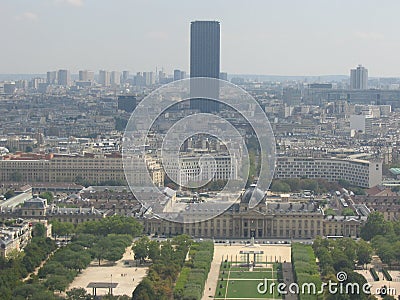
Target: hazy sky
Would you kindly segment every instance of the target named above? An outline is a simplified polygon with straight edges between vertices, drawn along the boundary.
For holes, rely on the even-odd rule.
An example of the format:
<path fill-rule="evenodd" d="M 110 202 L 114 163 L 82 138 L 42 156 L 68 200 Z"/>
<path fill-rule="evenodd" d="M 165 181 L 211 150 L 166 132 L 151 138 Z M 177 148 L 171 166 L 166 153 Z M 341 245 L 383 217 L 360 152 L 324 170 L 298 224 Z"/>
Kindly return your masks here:
<path fill-rule="evenodd" d="M 115 0 L 0 0 L 0 24 L 1 28 L 0 49 L 0 73 L 44 73 L 49 70 L 67 68 L 76 74 L 79 69 L 90 69 L 97 73 L 99 69 L 141 71 L 149 71 L 162 68 L 169 73 L 176 67 L 189 72 L 189 38 L 190 20 L 219 20 L 221 24 L 221 70 L 230 73 L 293 75 L 349 74 L 349 69 L 361 63 L 368 68 L 370 76 L 400 76 L 400 1 L 340 0 L 260 0 L 256 1 L 216 0 L 161 0 L 157 1 Z"/>

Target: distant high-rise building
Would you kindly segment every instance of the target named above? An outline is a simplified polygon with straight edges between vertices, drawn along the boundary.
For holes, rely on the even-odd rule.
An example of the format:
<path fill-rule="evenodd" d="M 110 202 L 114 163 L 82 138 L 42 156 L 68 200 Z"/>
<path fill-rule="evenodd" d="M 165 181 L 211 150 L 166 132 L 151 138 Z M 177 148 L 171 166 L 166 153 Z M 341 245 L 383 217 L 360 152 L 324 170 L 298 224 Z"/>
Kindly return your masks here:
<path fill-rule="evenodd" d="M 158 73 L 158 83 L 163 84 L 165 81 L 166 77 L 166 73 L 162 70 L 161 69 Z"/>
<path fill-rule="evenodd" d="M 46 81 L 46 79 L 37 77 L 34 78 L 33 77 L 29 83 L 29 87 L 33 89 L 37 89 L 36 90 L 39 88 L 39 84 L 47 82 Z"/>
<path fill-rule="evenodd" d="M 206 77 L 218 79 L 220 74 L 220 23 L 217 21 L 193 21 L 191 25 L 190 52 L 190 77 Z M 219 106 L 217 102 L 206 99 L 192 99 L 190 102 L 190 108 L 199 110 L 202 112 L 212 112 L 219 111 Z M 218 99 L 219 95 L 219 86 L 215 86 L 211 87 L 206 87 L 210 98 Z M 205 88 L 198 86 L 191 85 L 191 93 L 195 95 L 198 94 L 196 90 Z"/>
<path fill-rule="evenodd" d="M 93 81 L 94 79 L 94 73 L 93 71 L 85 70 L 80 70 L 79 73 L 79 81 Z"/>
<path fill-rule="evenodd" d="M 116 71 L 112 71 L 110 76 L 110 80 L 111 86 L 116 87 L 114 86 L 119 86 L 120 84 L 120 80 L 121 76 L 120 72 Z"/>
<path fill-rule="evenodd" d="M 228 81 L 228 74 L 225 72 L 220 72 L 219 79 L 223 80 Z"/>
<path fill-rule="evenodd" d="M 357 65 L 359 66 L 355 69 L 351 69 L 350 74 L 350 89 L 358 89 L 363 90 L 368 88 L 368 70 L 364 67 L 361 65 Z"/>
<path fill-rule="evenodd" d="M 71 82 L 70 74 L 69 70 L 58 70 L 58 75 L 57 73 L 58 80 L 58 84 L 62 86 L 70 86 Z"/>
<path fill-rule="evenodd" d="M 111 81 L 110 80 L 110 72 L 105 70 L 100 70 L 99 72 L 98 83 L 104 86 L 109 86 Z"/>
<path fill-rule="evenodd" d="M 143 72 L 143 77 L 144 85 L 147 86 L 153 85 L 155 83 L 155 79 L 153 73 L 154 72 Z"/>
<path fill-rule="evenodd" d="M 173 77 L 174 81 L 182 79 L 181 78 L 181 71 L 177 69 L 175 71 L 174 69 Z"/>
<path fill-rule="evenodd" d="M 127 82 L 129 78 L 129 71 L 126 71 L 126 70 L 122 72 L 122 76 L 121 81 L 122 79 L 122 84 L 128 83 Z"/>
<path fill-rule="evenodd" d="M 144 84 L 143 74 L 141 72 L 137 72 L 135 76 L 134 77 L 134 85 L 139 86 L 145 85 Z"/>
<path fill-rule="evenodd" d="M 57 71 L 48 71 L 47 74 L 47 83 L 50 84 L 57 84 Z"/>
<path fill-rule="evenodd" d="M 173 78 L 174 81 L 178 80 L 185 79 L 186 75 L 186 72 L 182 71 L 178 69 L 176 69 L 175 71 L 174 69 Z"/>

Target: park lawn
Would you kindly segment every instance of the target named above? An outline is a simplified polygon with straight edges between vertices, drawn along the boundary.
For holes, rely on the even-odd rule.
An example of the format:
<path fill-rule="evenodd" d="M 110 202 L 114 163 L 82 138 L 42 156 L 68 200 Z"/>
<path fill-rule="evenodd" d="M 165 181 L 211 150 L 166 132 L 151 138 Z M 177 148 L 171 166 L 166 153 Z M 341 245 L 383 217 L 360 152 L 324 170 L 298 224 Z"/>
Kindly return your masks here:
<path fill-rule="evenodd" d="M 274 294 L 270 294 L 269 291 L 267 293 L 263 294 L 258 293 L 257 288 L 258 284 L 263 280 L 229 280 L 228 288 L 226 294 L 225 294 L 226 290 L 226 285 L 228 281 L 219 282 L 216 290 L 215 299 L 225 299 L 225 295 L 226 297 L 228 299 L 233 299 L 237 298 L 246 299 L 252 298 L 265 299 L 270 298 L 281 299 L 282 297 L 277 294 L 276 289 L 274 289 Z"/>
<path fill-rule="evenodd" d="M 231 264 L 227 262 L 222 262 L 220 268 L 219 279 L 215 294 L 215 299 L 247 299 L 251 298 L 266 299 L 271 298 L 280 299 L 283 297 L 278 295 L 275 287 L 273 294 L 270 294 L 269 291 L 265 294 L 258 293 L 257 288 L 258 284 L 264 281 L 265 278 L 272 279 L 275 284 L 278 284 L 277 277 L 278 277 L 277 270 L 279 264 L 273 263 L 273 269 L 269 268 L 255 268 L 254 271 L 249 271 L 247 267 L 239 267 L 235 266 L 230 268 Z M 224 281 L 220 281 L 222 277 Z"/>
<path fill-rule="evenodd" d="M 265 279 L 263 278 L 272 279 L 276 279 L 276 271 L 274 272 L 273 273 L 271 269 L 269 272 L 265 272 L 251 271 L 253 272 L 248 271 L 240 272 L 230 272 L 229 277 L 230 281 L 232 279 Z"/>
<path fill-rule="evenodd" d="M 258 293 L 257 288 L 258 284 L 264 280 L 229 280 L 228 290 L 227 293 L 226 298 L 258 298 L 262 299 L 269 298 L 281 298 L 277 293 L 275 288 L 274 290 L 274 294 L 270 294 L 268 291 L 266 294 L 262 294 Z"/>

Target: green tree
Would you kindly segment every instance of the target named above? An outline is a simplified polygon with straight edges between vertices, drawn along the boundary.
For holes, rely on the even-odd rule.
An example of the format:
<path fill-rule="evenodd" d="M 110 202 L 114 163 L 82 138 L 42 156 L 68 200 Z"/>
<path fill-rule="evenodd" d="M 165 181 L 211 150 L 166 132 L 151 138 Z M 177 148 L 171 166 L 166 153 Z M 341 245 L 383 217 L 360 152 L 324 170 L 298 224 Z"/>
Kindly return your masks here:
<path fill-rule="evenodd" d="M 333 262 L 333 266 L 336 271 L 340 271 L 344 269 L 352 269 L 353 267 L 353 262 L 346 256 L 344 252 L 337 248 L 334 248 L 331 252 Z"/>
<path fill-rule="evenodd" d="M 37 223 L 34 228 L 33 231 L 33 235 L 37 237 L 46 237 L 46 234 L 47 230 L 45 225 L 41 223 Z"/>
<path fill-rule="evenodd" d="M 44 283 L 44 284 L 48 289 L 61 292 L 65 290 L 68 286 L 69 283 L 68 282 L 66 278 L 66 277 L 59 275 L 52 275 L 54 276 L 49 276 Z"/>
<path fill-rule="evenodd" d="M 161 253 L 160 248 L 160 244 L 156 241 L 153 240 L 148 243 L 148 256 L 153 262 L 158 259 L 160 258 Z"/>
<path fill-rule="evenodd" d="M 277 180 L 273 182 L 271 186 L 271 191 L 274 192 L 279 192 L 286 193 L 291 191 L 289 184 L 286 183 L 278 180 Z"/>
<path fill-rule="evenodd" d="M 336 212 L 331 208 L 329 208 L 325 210 L 325 214 L 328 216 L 335 216 L 336 214 Z"/>
<path fill-rule="evenodd" d="M 44 192 L 43 192 L 38 196 L 41 198 L 46 199 L 48 203 L 51 203 L 53 201 L 54 197 L 52 192 L 46 191 Z"/>
<path fill-rule="evenodd" d="M 359 265 L 362 265 L 370 263 L 372 259 L 373 250 L 370 244 L 363 240 L 359 240 L 357 244 L 357 260 Z"/>
<path fill-rule="evenodd" d="M 366 191 L 363 189 L 359 187 L 352 187 L 351 189 L 354 193 L 356 195 L 366 195 Z"/>
<path fill-rule="evenodd" d="M 106 218 L 96 221 L 90 221 L 79 224 L 77 228 L 77 232 L 96 235 L 101 235 L 105 236 L 112 233 L 119 234 L 127 234 L 135 237 L 139 235 L 143 232 L 143 227 L 138 221 L 133 218 L 119 215 L 114 215 L 114 216 Z"/>
<path fill-rule="evenodd" d="M 66 292 L 67 296 L 67 300 L 88 300 L 92 298 L 86 291 L 84 288 L 74 288 Z"/>
<path fill-rule="evenodd" d="M 161 242 L 161 255 L 163 258 L 163 259 L 168 261 L 172 260 L 173 255 L 174 251 L 172 244 L 169 240 L 168 240 Z"/>
<path fill-rule="evenodd" d="M 157 298 L 155 294 L 153 285 L 151 281 L 147 278 L 144 278 L 134 291 L 132 297 L 133 300 L 156 300 Z"/>
<path fill-rule="evenodd" d="M 383 214 L 379 212 L 372 212 L 368 217 L 367 221 L 363 227 L 361 228 L 360 235 L 364 240 L 369 241 L 375 236 L 378 235 L 384 235 L 392 231 L 393 231 L 393 225 L 392 225 L 385 221 Z"/>
<path fill-rule="evenodd" d="M 380 245 L 378 249 L 377 250 L 377 255 L 379 256 L 383 263 L 385 263 L 389 265 L 390 266 L 395 259 L 396 255 L 396 251 L 393 246 L 394 245 L 389 243 L 385 243 L 381 245 Z"/>
<path fill-rule="evenodd" d="M 93 247 L 91 250 L 92 253 L 94 258 L 95 258 L 98 260 L 98 264 L 100 267 L 101 261 L 105 258 L 106 252 L 105 254 L 105 250 L 111 246 L 111 244 L 109 240 L 104 239 L 100 239 Z"/>
<path fill-rule="evenodd" d="M 62 236 L 68 236 L 75 232 L 75 228 L 73 224 L 74 223 L 66 222 L 53 221 L 51 222 L 52 226 L 52 233 L 55 237 Z"/>
<path fill-rule="evenodd" d="M 27 284 L 19 285 L 13 292 L 13 298 L 16 299 L 20 300 L 25 299 L 46 300 L 52 300 L 56 299 L 56 298 L 52 292 L 45 289 L 45 287 L 39 284 L 35 283 L 31 284 Z"/>
<path fill-rule="evenodd" d="M 113 247 L 112 248 L 105 252 L 104 259 L 105 259 L 111 262 L 115 262 L 121 259 L 122 259 L 125 248 Z"/>
<path fill-rule="evenodd" d="M 134 253 L 134 258 L 137 259 L 142 263 L 148 255 L 149 238 L 146 236 L 144 236 L 142 237 L 133 244 L 132 250 Z"/>
<path fill-rule="evenodd" d="M 349 181 L 343 179 L 339 179 L 338 182 L 339 185 L 344 188 L 348 189 L 351 185 L 349 182 Z"/>
<path fill-rule="evenodd" d="M 354 211 L 350 208 L 344 208 L 342 211 L 342 216 L 353 216 L 355 215 Z"/>

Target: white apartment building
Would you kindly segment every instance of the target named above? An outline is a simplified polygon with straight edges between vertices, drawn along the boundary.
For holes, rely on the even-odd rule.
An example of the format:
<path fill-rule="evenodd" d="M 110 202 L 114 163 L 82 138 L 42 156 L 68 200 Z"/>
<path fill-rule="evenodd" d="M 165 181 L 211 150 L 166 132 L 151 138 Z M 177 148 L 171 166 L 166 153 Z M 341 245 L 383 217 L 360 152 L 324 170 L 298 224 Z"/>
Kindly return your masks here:
<path fill-rule="evenodd" d="M 206 183 L 211 179 L 211 181 L 222 180 L 238 180 L 238 164 L 236 156 L 227 154 L 207 155 L 203 156 L 194 154 L 180 156 L 177 164 L 174 159 L 163 158 L 164 170 L 168 172 L 168 176 L 173 180 L 180 185 L 187 186 L 193 183 L 197 184 Z"/>
<path fill-rule="evenodd" d="M 314 179 L 321 178 L 333 182 L 337 181 L 341 179 L 348 181 L 352 185 L 368 188 L 381 184 L 382 180 L 382 161 L 370 161 L 357 159 L 325 158 L 293 157 L 278 157 L 275 173 L 275 179 L 294 178 L 309 178 Z"/>

